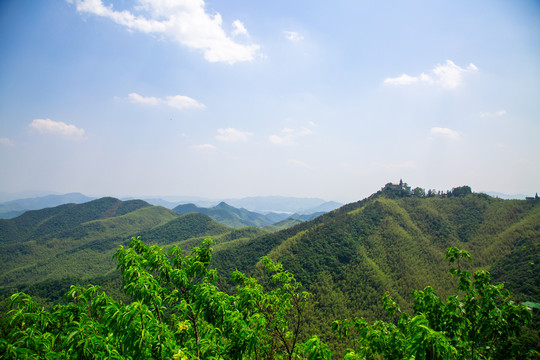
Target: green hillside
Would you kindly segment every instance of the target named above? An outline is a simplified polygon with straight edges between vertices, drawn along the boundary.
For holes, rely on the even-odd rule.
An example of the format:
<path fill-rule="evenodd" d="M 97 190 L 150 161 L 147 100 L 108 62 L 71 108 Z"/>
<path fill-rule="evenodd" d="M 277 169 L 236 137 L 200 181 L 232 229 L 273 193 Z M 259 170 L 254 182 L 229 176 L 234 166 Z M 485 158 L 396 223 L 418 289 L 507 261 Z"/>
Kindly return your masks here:
<path fill-rule="evenodd" d="M 27 241 L 38 238 L 64 230 L 70 229 L 85 222 L 117 216 L 123 215 L 143 207 L 152 206 L 141 200 L 121 201 L 114 198 L 107 197 L 81 204 L 67 204 L 45 209 L 29 211 L 13 219 L 0 219 L 0 244 L 7 244 L 16 242 Z"/>
<path fill-rule="evenodd" d="M 118 245 L 124 243 L 126 238 L 143 230 L 160 225 L 176 218 L 176 214 L 166 208 L 146 206 L 123 215 L 85 222 L 69 228 L 62 226 L 60 231 L 52 232 L 40 237 L 36 236 L 22 243 L 11 243 L 7 245 L 2 245 L 0 285 L 4 286 L 20 283 L 29 283 L 52 278 L 61 278 L 67 276 L 87 278 L 106 274 L 116 267 L 111 257 Z"/>
<path fill-rule="evenodd" d="M 204 238 L 211 237 L 220 242 L 225 242 L 253 237 L 267 232 L 261 229 L 248 228 L 234 229 L 218 223 L 204 214 L 193 214 L 181 215 L 164 207 L 152 206 L 140 200 L 125 201 L 109 198 L 105 198 L 78 205 L 73 204 L 29 212 L 15 219 L 2 220 L 2 241 L 0 245 L 0 287 L 15 287 L 46 282 L 51 287 L 50 282 L 67 278 L 85 280 L 111 274 L 117 266 L 112 256 L 120 244 L 124 244 L 133 236 L 143 236 L 146 242 L 164 245 L 178 244 L 188 251 L 194 246 L 198 245 Z"/>
<path fill-rule="evenodd" d="M 102 199 L 90 203 L 88 214 L 81 208 L 75 208 L 73 220 L 69 217 L 71 205 L 37 211 L 2 223 L 0 283 L 0 294 L 9 292 L 6 287 L 19 287 L 43 296 L 47 291 L 57 293 L 69 282 L 66 278 L 97 282 L 114 291 L 120 287 L 112 255 L 129 237 L 140 235 L 144 243 L 164 246 L 179 245 L 186 253 L 208 236 L 215 241 L 211 266 L 219 271 L 221 284 L 228 291 L 233 291 L 229 278 L 236 269 L 258 277 L 261 269 L 260 258 L 265 255 L 281 263 L 314 295 L 305 312 L 304 339 L 315 333 L 334 346 L 343 348 L 330 326 L 332 320 L 356 317 L 389 320 L 380 300 L 387 290 L 404 311 L 412 311 L 411 291 L 430 285 L 444 298 L 452 294 L 456 287 L 455 280 L 448 273 L 449 265 L 445 259 L 445 249 L 452 246 L 467 250 L 475 260 L 468 270 L 485 269 L 492 273 L 495 281 L 504 281 L 518 301 L 540 302 L 540 202 L 533 200 L 503 200 L 472 193 L 467 186 L 435 196 L 415 195 L 410 190 L 386 188 L 367 198 L 277 232 L 254 227 L 230 228 L 201 213 L 179 214 L 161 207 L 150 206 L 143 202 L 121 202 L 115 199 Z"/>
<path fill-rule="evenodd" d="M 496 199 L 482 194 L 445 197 L 415 197 L 383 190 L 367 199 L 348 205 L 305 223 L 216 252 L 213 264 L 226 275 L 236 268 L 253 273 L 259 258 L 266 255 L 280 262 L 300 280 L 308 290 L 314 293 L 315 303 L 309 310 L 310 332 L 322 334 L 328 339 L 334 339 L 328 324 L 337 318 L 365 317 L 369 319 L 380 319 L 385 317 L 380 301 L 384 292 L 388 290 L 404 310 L 410 310 L 412 304 L 411 291 L 430 285 L 445 298 L 456 286 L 448 272 L 448 265 L 444 258 L 445 249 L 454 245 L 470 252 L 475 260 L 473 269 L 482 268 L 492 271 L 497 279 L 507 282 L 507 286 L 520 299 L 540 302 L 539 272 L 540 216 L 540 202 Z"/>

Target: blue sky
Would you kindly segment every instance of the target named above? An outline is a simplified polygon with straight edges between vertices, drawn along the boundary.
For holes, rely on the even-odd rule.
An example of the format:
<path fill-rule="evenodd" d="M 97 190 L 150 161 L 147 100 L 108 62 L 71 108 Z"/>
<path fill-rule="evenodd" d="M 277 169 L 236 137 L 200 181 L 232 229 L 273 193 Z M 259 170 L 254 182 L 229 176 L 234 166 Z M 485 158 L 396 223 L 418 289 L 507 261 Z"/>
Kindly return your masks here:
<path fill-rule="evenodd" d="M 314 197 L 345 202 L 356 201 L 401 178 L 413 186 L 443 190 L 466 184 L 475 191 L 532 194 L 540 190 L 540 3 L 533 1 L 311 1 L 93 0 L 9 1 L 0 2 L 0 189 L 5 192 L 37 190 L 119 196 L 186 195 L 221 198 L 267 195 Z"/>

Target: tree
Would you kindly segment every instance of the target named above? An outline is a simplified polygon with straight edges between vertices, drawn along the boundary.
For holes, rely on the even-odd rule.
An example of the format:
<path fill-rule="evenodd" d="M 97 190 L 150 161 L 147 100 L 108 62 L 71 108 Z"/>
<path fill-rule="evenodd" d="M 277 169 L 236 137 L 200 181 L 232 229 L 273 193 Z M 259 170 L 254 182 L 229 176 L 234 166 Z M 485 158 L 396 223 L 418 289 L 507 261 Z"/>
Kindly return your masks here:
<path fill-rule="evenodd" d="M 490 285 L 490 276 L 485 270 L 478 270 L 472 277 L 468 271 L 462 270 L 460 261 L 466 259 L 471 260 L 468 252 L 454 248 L 447 249 L 446 257 L 449 262 L 458 264 L 449 272 L 458 279 L 457 290 L 463 293 L 462 298 L 455 294 L 443 302 L 430 286 L 421 291 L 414 291 L 414 317 L 402 312 L 394 300 L 386 293 L 383 299 L 384 308 L 393 316 L 399 312 L 397 323 L 390 323 L 376 320 L 372 325 L 363 319 L 339 321 L 334 322 L 333 328 L 344 337 L 353 329 L 358 335 L 356 348 L 349 351 L 345 357 L 349 359 L 373 359 L 381 357 L 391 359 L 521 359 L 539 355 L 533 350 L 528 355 L 516 340 L 523 325 L 531 320 L 531 313 L 525 306 L 513 304 L 509 292 L 500 285 Z"/>
<path fill-rule="evenodd" d="M 452 196 L 459 197 L 464 197 L 470 194 L 472 194 L 472 190 L 471 190 L 470 186 L 464 185 L 466 186 L 457 187 L 452 189 Z"/>
<path fill-rule="evenodd" d="M 426 196 L 426 193 L 424 189 L 419 187 L 415 187 L 413 191 L 414 196 L 418 197 L 422 197 L 422 198 Z"/>
<path fill-rule="evenodd" d="M 124 291 L 132 300 L 124 304 L 108 296 L 97 286 L 72 286 L 66 295 L 67 304 L 56 305 L 48 312 L 28 295 L 17 293 L 11 297 L 11 310 L 5 322 L 5 337 L 0 340 L 0 359 L 297 359 L 330 359 L 331 352 L 317 335 L 303 343 L 299 341 L 304 309 L 310 296 L 287 270 L 267 257 L 260 259 L 266 277 L 261 282 L 238 271 L 232 275 L 237 291 L 230 295 L 216 287 L 217 273 L 208 267 L 212 257 L 210 239 L 205 240 L 186 257 L 178 247 L 172 247 L 167 254 L 161 247 L 145 245 L 139 238 L 132 238 L 127 249 L 121 247 L 115 255 L 125 282 Z M 480 270 L 472 275 L 461 268 L 461 262 L 471 256 L 465 251 L 450 247 L 445 258 L 458 266 L 450 271 L 457 280 L 457 289 L 463 296 L 454 295 L 443 302 L 430 287 L 413 292 L 415 299 L 413 316 L 401 312 L 396 302 L 387 293 L 383 299 L 384 308 L 393 316 L 399 316 L 394 322 L 375 321 L 372 325 L 363 319 L 337 321 L 333 323 L 334 330 L 343 337 L 355 330 L 357 336 L 355 348 L 345 354 L 346 359 L 514 359 L 526 357 L 525 351 L 517 342 L 520 328 L 532 318 L 528 308 L 513 303 L 508 292 L 500 285 L 491 285 L 488 272 Z"/>
<path fill-rule="evenodd" d="M 315 338 L 305 345 L 298 343 L 298 335 L 302 322 L 302 310 L 310 294 L 299 291 L 300 285 L 291 274 L 267 257 L 262 260 L 266 273 L 270 275 L 271 289 L 266 291 L 258 281 L 239 272 L 234 273 L 233 278 L 237 285 L 235 296 L 219 290 L 215 284 L 217 272 L 208 268 L 211 258 L 211 240 L 204 240 L 200 247 L 194 248 L 189 256 L 184 256 L 180 248 L 172 247 L 167 255 L 161 247 L 145 245 L 139 238 L 132 238 L 128 249 L 120 248 L 116 254 L 125 283 L 124 290 L 133 300 L 129 303 L 123 304 L 106 295 L 96 286 L 73 286 L 66 295 L 67 305 L 55 305 L 50 313 L 41 307 L 27 295 L 18 293 L 11 297 L 11 309 L 6 324 L 6 337 L 0 341 L 0 359 L 72 359 L 191 359 L 292 358 L 298 356 L 312 357 L 319 353 L 328 353 L 327 348 Z"/>

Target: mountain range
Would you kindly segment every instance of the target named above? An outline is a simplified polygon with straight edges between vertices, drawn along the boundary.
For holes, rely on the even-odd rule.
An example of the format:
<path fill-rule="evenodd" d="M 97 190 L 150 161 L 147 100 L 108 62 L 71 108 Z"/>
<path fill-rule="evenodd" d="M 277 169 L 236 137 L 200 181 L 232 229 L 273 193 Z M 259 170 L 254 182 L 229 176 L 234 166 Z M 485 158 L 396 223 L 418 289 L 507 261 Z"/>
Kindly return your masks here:
<path fill-rule="evenodd" d="M 237 208 L 247 209 L 249 211 L 265 214 L 272 212 L 277 213 L 304 215 L 310 215 L 316 213 L 321 213 L 330 211 L 342 205 L 336 202 L 313 198 L 304 198 L 273 196 L 260 196 L 239 199 L 215 200 L 198 197 L 152 197 L 132 198 L 134 197 L 123 198 L 120 200 L 134 200 L 138 199 L 143 200 L 152 205 L 161 206 L 172 209 L 179 205 L 190 204 L 205 208 L 210 208 L 215 206 L 221 202 L 225 202 Z M 24 197 L 25 194 L 29 195 L 33 193 L 12 194 L 0 193 L 0 199 L 10 199 L 7 201 L 0 203 L 0 218 L 13 218 L 29 210 L 36 210 L 60 205 L 70 203 L 83 203 L 97 198 L 78 193 L 60 194 L 50 194 L 32 197 Z"/>
<path fill-rule="evenodd" d="M 216 221 L 231 227 L 238 228 L 248 226 L 261 227 L 272 226 L 271 229 L 275 230 L 284 228 L 303 221 L 308 221 L 324 213 L 325 212 L 316 212 L 306 215 L 268 212 L 264 214 L 247 210 L 243 208 L 239 209 L 222 202 L 215 206 L 207 208 L 199 207 L 194 204 L 187 204 L 179 205 L 173 209 L 180 214 L 194 213 L 201 213 L 207 215 Z"/>
<path fill-rule="evenodd" d="M 0 219 L 0 286 L 9 286 L 25 283 L 34 283 L 49 279 L 60 279 L 73 276 L 84 279 L 110 274 L 115 268 L 112 256 L 119 245 L 125 244 L 130 237 L 140 235 L 158 244 L 177 244 L 185 246 L 187 250 L 196 245 L 206 237 L 212 237 L 217 243 L 234 240 L 248 236 L 252 237 L 268 232 L 262 229 L 250 228 L 236 230 L 216 222 L 206 215 L 194 213 L 182 215 L 160 206 L 153 206 L 141 200 L 122 201 L 114 198 L 102 198 L 81 204 L 67 204 L 45 209 L 29 211 L 13 219 Z"/>
<path fill-rule="evenodd" d="M 233 290 L 229 275 L 237 269 L 257 277 L 261 270 L 260 257 L 267 256 L 282 263 L 313 295 L 314 300 L 304 314 L 308 329 L 331 343 L 338 341 L 329 329 L 332 320 L 361 316 L 371 319 L 385 319 L 380 299 L 387 290 L 404 310 L 412 310 L 411 291 L 430 285 L 443 297 L 450 295 L 456 281 L 448 274 L 449 265 L 445 259 L 445 248 L 456 246 L 471 253 L 474 262 L 462 265 L 468 270 L 484 269 L 490 271 L 496 283 L 503 280 L 518 301 L 540 302 L 540 200 L 505 200 L 466 191 L 447 192 L 442 196 L 416 196 L 405 190 L 387 187 L 360 201 L 348 204 L 302 223 L 288 217 L 289 227 L 279 231 L 270 227 L 231 227 L 218 222 L 202 212 L 236 221 L 263 221 L 247 210 L 235 208 L 225 203 L 205 209 L 192 204 L 179 206 L 172 210 L 140 200 L 123 201 L 112 198 L 103 198 L 80 204 L 67 204 L 45 209 L 29 211 L 13 219 L 0 219 L 0 297 L 19 288 L 52 300 L 51 294 L 61 293 L 72 282 L 91 282 L 101 284 L 112 291 L 121 287 L 112 257 L 119 245 L 126 245 L 130 236 L 140 236 L 147 243 L 162 246 L 179 245 L 186 253 L 208 236 L 215 241 L 211 266 L 218 270 L 221 286 Z"/>
<path fill-rule="evenodd" d="M 29 210 L 36 210 L 60 205 L 70 203 L 83 203 L 95 199 L 79 193 L 70 193 L 61 195 L 51 194 L 43 196 L 17 199 L 5 202 L 0 204 L 0 218 L 13 218 L 20 215 Z"/>

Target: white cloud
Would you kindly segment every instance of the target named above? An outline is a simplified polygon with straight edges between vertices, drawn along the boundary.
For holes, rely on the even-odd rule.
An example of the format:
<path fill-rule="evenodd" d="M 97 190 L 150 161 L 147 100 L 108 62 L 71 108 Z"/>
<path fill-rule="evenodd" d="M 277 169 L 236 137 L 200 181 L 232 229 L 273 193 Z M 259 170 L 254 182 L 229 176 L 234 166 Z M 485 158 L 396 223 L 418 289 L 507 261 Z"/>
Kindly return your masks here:
<path fill-rule="evenodd" d="M 304 36 L 303 36 L 297 32 L 293 31 L 284 31 L 284 33 L 287 39 L 294 42 L 298 42 L 304 40 Z"/>
<path fill-rule="evenodd" d="M 101 0 L 68 0 L 68 2 L 75 3 L 78 12 L 92 14 L 110 19 L 110 20 L 131 30 L 162 35 L 184 46 L 202 51 L 206 60 L 210 62 L 223 62 L 231 64 L 238 62 L 254 60 L 260 46 L 256 44 L 243 44 L 236 42 L 227 35 L 222 26 L 222 19 L 220 13 L 208 14 L 203 0 L 185 0 L 181 1 L 161 0 L 139 0 L 139 5 L 134 9 L 143 15 L 137 15 L 127 10 L 120 11 L 114 10 L 112 5 L 107 6 L 103 4 Z M 233 35 L 239 34 L 247 31 L 241 22 L 235 20 Z"/>
<path fill-rule="evenodd" d="M 460 138 L 460 134 L 456 131 L 448 128 L 436 127 L 432 127 L 430 131 L 430 135 L 434 137 L 439 137 L 446 138 L 452 140 L 459 140 Z"/>
<path fill-rule="evenodd" d="M 15 144 L 11 139 L 3 137 L 1 137 L 0 140 L 0 145 L 8 147 L 11 147 L 15 145 Z"/>
<path fill-rule="evenodd" d="M 435 66 L 430 75 L 422 72 L 419 76 L 413 76 L 406 74 L 402 74 L 401 76 L 394 78 L 388 78 L 383 81 L 386 84 L 399 86 L 404 85 L 409 85 L 417 83 L 434 84 L 442 87 L 446 89 L 454 89 L 458 87 L 462 84 L 464 74 L 477 71 L 479 69 L 472 63 L 465 68 L 460 67 L 450 60 L 447 60 L 445 64 L 439 64 Z"/>
<path fill-rule="evenodd" d="M 235 20 L 232 25 L 233 25 L 234 29 L 232 33 L 235 37 L 236 36 L 240 35 L 249 36 L 248 32 L 243 23 L 239 20 Z"/>
<path fill-rule="evenodd" d="M 140 95 L 136 93 L 131 93 L 127 95 L 129 99 L 132 103 L 137 103 L 151 106 L 164 105 L 182 110 L 187 109 L 202 109 L 206 107 L 202 104 L 195 100 L 189 97 L 181 95 L 168 96 L 163 99 L 154 97 L 145 97 Z"/>
<path fill-rule="evenodd" d="M 433 83 L 433 80 L 429 76 L 424 73 L 423 73 L 418 76 L 414 77 L 406 74 L 402 74 L 402 75 L 396 78 L 387 78 L 384 82 L 388 84 L 395 85 L 408 85 L 420 82 Z"/>
<path fill-rule="evenodd" d="M 201 109 L 206 107 L 204 105 L 189 97 L 181 95 L 176 95 L 174 96 L 168 96 L 165 98 L 165 102 L 168 106 L 179 109 L 185 109 L 192 108 Z"/>
<path fill-rule="evenodd" d="M 307 136 L 313 134 L 312 130 L 304 127 L 303 129 L 297 130 L 289 128 L 285 128 L 281 130 L 281 135 L 269 135 L 269 141 L 273 144 L 278 145 L 287 146 L 295 144 L 295 139 L 302 136 Z"/>
<path fill-rule="evenodd" d="M 192 147 L 193 149 L 198 150 L 213 150 L 217 149 L 217 147 L 211 144 L 199 144 L 201 145 L 196 145 Z"/>
<path fill-rule="evenodd" d="M 507 111 L 505 110 L 500 110 L 496 112 L 486 112 L 480 113 L 480 117 L 485 118 L 497 117 L 501 117 L 507 114 Z"/>
<path fill-rule="evenodd" d="M 289 161 L 288 159 L 288 164 L 292 166 L 298 167 L 306 169 L 312 169 L 314 168 L 310 165 L 302 161 L 294 159 L 290 159 Z"/>
<path fill-rule="evenodd" d="M 43 134 L 57 134 L 69 137 L 80 137 L 84 136 L 85 130 L 78 128 L 74 125 L 65 123 L 60 121 L 55 121 L 48 119 L 34 119 L 29 125 L 31 129 L 37 130 L 39 132 Z"/>
<path fill-rule="evenodd" d="M 239 131 L 239 130 L 232 128 L 230 128 L 224 129 L 221 128 L 217 130 L 218 134 L 215 138 L 218 140 L 226 142 L 230 142 L 247 141 L 248 137 L 252 135 L 252 133 L 248 132 Z"/>
<path fill-rule="evenodd" d="M 136 93 L 131 93 L 127 95 L 129 96 L 128 97 L 132 103 L 137 103 L 147 105 L 155 106 L 160 104 L 164 101 L 155 97 L 144 97 Z"/>

